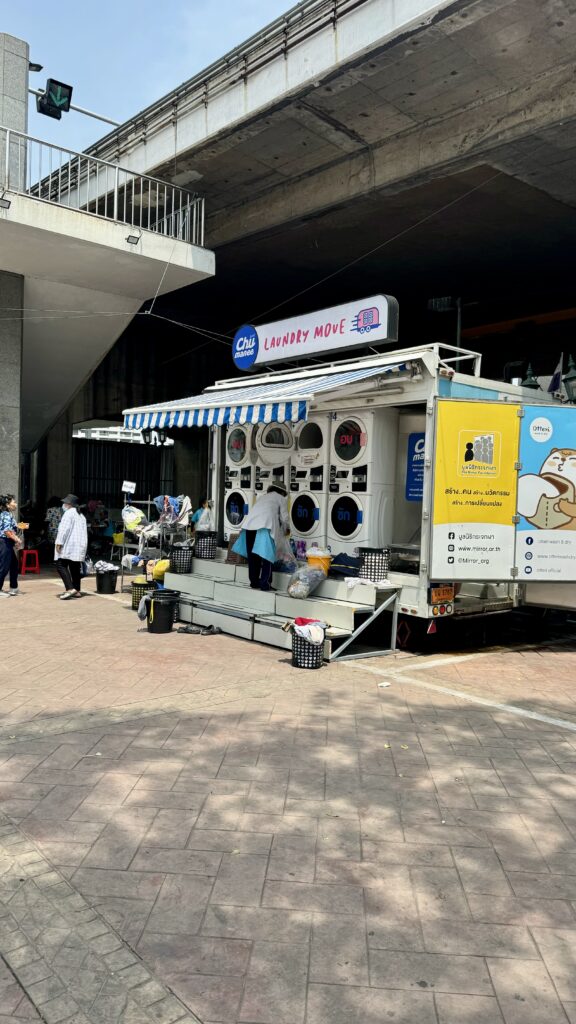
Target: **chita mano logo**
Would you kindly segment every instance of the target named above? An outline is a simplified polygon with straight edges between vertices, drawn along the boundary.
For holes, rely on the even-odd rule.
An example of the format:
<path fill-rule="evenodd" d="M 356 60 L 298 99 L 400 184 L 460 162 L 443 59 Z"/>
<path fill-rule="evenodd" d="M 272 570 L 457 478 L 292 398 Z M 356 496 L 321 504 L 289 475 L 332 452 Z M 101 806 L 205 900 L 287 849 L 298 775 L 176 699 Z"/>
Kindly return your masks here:
<path fill-rule="evenodd" d="M 258 355 L 259 345 L 258 335 L 255 327 L 248 325 L 243 325 L 236 333 L 233 340 L 232 353 L 234 363 L 240 370 L 246 370 L 252 367 Z"/>

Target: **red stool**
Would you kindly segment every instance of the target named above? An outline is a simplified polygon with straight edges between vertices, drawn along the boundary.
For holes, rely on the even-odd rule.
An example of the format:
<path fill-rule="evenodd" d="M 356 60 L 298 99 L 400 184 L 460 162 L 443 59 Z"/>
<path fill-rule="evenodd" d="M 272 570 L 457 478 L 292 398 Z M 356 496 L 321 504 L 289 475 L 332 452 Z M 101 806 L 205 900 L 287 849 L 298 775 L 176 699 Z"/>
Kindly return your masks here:
<path fill-rule="evenodd" d="M 21 553 L 21 564 L 20 571 L 21 575 L 30 574 L 40 574 L 40 568 L 38 551 L 35 549 L 24 549 Z"/>

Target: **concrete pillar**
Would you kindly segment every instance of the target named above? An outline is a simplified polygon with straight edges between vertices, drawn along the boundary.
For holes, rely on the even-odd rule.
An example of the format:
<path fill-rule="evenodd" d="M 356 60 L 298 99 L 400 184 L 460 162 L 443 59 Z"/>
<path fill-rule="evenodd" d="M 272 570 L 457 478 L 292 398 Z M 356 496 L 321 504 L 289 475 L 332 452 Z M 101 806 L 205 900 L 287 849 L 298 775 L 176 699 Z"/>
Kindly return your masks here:
<path fill-rule="evenodd" d="M 2 128 L 25 134 L 27 131 L 28 119 L 29 46 L 26 42 L 5 33 L 0 33 L 0 124 Z M 4 188 L 21 189 L 25 184 L 26 162 L 26 144 L 21 138 L 11 138 L 7 158 L 7 133 L 0 130 L 0 187 Z"/>
<path fill-rule="evenodd" d="M 16 312 L 11 314 L 7 312 L 0 315 L 6 318 L 3 323 L 0 319 L 0 493 L 19 493 L 20 459 L 21 380 L 22 366 L 22 321 L 18 319 L 8 319 L 9 315 L 18 316 Z M 2 272 L 0 276 L 0 309 L 8 309 L 17 310 L 23 306 L 24 278 L 19 275 Z"/>
<path fill-rule="evenodd" d="M 0 321 L 0 493 L 19 493 L 20 467 L 21 382 L 22 368 L 22 319 L 17 319 L 24 304 L 24 277 L 1 271 L 0 276 L 0 309 L 5 310 Z M 27 132 L 29 47 L 27 43 L 5 33 L 0 33 L 0 126 L 22 133 Z M 0 132 L 0 187 L 21 187 L 25 170 L 25 152 L 21 139 L 11 141 L 7 161 L 6 132 Z M 7 171 L 12 181 L 6 181 Z"/>
<path fill-rule="evenodd" d="M 71 492 L 73 471 L 72 460 L 72 426 L 68 413 L 65 412 L 46 436 L 46 498 L 53 496 L 61 496 Z"/>

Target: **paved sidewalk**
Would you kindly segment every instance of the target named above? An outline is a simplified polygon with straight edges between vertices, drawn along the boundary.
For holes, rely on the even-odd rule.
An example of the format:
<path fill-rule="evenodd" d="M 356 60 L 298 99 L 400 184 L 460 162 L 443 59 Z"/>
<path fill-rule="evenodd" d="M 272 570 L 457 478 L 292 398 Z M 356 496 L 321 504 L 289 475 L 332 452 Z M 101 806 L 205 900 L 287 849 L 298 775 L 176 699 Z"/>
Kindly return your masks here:
<path fill-rule="evenodd" d="M 22 583 L 23 596 L 0 603 L 0 641 L 5 667 L 0 680 L 0 1024 L 40 1019 L 50 1024 L 378 1024 L 562 1024 L 576 1020 L 576 729 L 464 699 L 473 695 L 575 723 L 576 657 L 561 647 L 519 652 L 482 652 L 478 658 L 402 658 L 327 666 L 317 673 L 293 670 L 286 653 L 220 636 L 148 635 L 120 597 L 58 602 L 58 588 L 43 578 Z"/>

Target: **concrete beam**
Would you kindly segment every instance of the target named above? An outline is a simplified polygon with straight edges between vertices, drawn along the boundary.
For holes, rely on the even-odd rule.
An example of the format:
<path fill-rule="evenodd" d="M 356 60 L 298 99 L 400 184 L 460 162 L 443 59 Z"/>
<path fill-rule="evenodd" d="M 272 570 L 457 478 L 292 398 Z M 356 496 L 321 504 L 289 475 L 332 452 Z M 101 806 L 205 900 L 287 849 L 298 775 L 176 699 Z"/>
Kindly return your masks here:
<path fill-rule="evenodd" d="M 514 91 L 502 88 L 500 93 L 474 103 L 452 115 L 431 120 L 417 131 L 406 131 L 367 151 L 347 156 L 329 166 L 277 186 L 250 202 L 245 200 L 236 206 L 231 204 L 208 219 L 207 230 L 210 245 L 215 247 L 310 216 L 378 190 L 405 190 L 434 177 L 454 173 L 487 161 L 533 185 L 527 167 L 525 175 L 518 159 L 507 158 L 507 147 L 515 146 L 530 137 L 559 125 L 576 147 L 576 92 L 574 88 L 573 65 L 555 68 Z M 576 203 L 576 184 L 572 175 L 572 202 Z"/>

